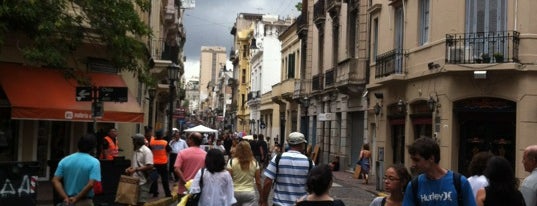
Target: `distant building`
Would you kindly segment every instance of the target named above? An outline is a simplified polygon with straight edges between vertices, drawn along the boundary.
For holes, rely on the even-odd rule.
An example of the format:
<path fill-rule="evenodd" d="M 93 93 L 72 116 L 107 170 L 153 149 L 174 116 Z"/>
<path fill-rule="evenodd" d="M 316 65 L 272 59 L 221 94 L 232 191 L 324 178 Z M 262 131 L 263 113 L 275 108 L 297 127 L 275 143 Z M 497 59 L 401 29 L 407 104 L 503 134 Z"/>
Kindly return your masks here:
<path fill-rule="evenodd" d="M 209 89 L 215 86 L 218 76 L 218 75 L 222 67 L 224 67 L 227 59 L 226 51 L 225 47 L 213 46 L 202 46 L 201 50 L 200 61 L 199 87 L 200 95 L 200 106 L 206 108 L 200 108 L 198 109 L 214 108 L 214 101 L 208 98 L 211 96 L 213 91 Z"/>

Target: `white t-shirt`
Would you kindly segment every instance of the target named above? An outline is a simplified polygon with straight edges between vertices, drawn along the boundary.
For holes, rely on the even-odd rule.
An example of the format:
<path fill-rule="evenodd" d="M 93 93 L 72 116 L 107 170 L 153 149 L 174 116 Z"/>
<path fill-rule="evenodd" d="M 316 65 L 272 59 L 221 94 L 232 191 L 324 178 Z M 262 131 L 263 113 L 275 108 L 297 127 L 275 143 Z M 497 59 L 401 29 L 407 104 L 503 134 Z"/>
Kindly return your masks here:
<path fill-rule="evenodd" d="M 468 180 L 472 188 L 473 194 L 476 199 L 477 192 L 480 188 L 484 188 L 484 187 L 488 186 L 488 182 L 487 178 L 483 175 L 481 175 L 479 176 L 476 175 L 469 177 Z"/>

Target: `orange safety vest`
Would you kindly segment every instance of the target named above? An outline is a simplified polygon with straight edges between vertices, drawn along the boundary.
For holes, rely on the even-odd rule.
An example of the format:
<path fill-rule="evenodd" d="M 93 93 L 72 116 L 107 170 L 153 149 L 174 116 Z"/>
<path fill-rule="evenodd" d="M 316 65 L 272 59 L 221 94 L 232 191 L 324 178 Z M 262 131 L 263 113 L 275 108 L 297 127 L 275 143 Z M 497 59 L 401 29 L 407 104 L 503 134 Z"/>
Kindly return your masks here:
<path fill-rule="evenodd" d="M 165 140 L 158 140 L 156 139 L 152 141 L 151 140 L 150 145 L 153 154 L 153 158 L 154 164 L 167 164 L 168 160 L 167 151 L 166 152 L 167 141 Z"/>
<path fill-rule="evenodd" d="M 108 142 L 109 147 L 104 149 L 104 155 L 103 159 L 112 160 L 113 160 L 114 157 L 118 156 L 119 150 L 119 148 L 117 144 L 118 143 L 117 138 L 115 142 L 113 141 L 111 137 L 107 136 L 104 138 L 106 139 L 104 140 Z"/>

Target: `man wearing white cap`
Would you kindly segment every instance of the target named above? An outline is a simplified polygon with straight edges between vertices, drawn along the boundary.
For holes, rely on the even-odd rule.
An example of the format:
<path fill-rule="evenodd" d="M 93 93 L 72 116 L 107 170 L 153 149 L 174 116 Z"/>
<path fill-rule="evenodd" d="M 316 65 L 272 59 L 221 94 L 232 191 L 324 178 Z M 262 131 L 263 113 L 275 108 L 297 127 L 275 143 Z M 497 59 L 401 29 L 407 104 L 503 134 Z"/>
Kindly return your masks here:
<path fill-rule="evenodd" d="M 273 205 L 284 206 L 290 206 L 295 204 L 297 199 L 307 194 L 304 186 L 306 183 L 308 173 L 313 166 L 313 162 L 308 157 L 303 154 L 305 150 L 307 142 L 303 134 L 298 132 L 289 133 L 287 140 L 289 146 L 289 150 L 280 155 L 274 157 L 269 163 L 264 172 L 265 179 L 262 193 L 260 200 L 260 206 L 266 206 L 268 203 L 268 198 L 272 184 L 274 184 L 274 192 Z"/>

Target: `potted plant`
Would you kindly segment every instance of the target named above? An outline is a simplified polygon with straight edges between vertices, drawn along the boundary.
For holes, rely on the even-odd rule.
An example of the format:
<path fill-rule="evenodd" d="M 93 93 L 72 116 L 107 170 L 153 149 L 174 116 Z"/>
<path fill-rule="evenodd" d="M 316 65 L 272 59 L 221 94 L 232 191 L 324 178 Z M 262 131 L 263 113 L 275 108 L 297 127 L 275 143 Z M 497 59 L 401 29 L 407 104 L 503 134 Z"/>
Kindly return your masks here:
<path fill-rule="evenodd" d="M 504 58 L 503 53 L 497 52 L 493 54 L 493 55 L 495 59 L 496 63 L 500 63 L 504 62 Z"/>
<path fill-rule="evenodd" d="M 483 53 L 481 56 L 483 63 L 490 63 L 491 58 L 488 53 Z"/>

